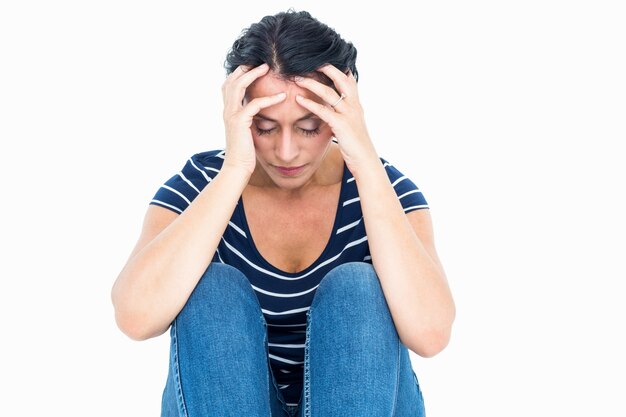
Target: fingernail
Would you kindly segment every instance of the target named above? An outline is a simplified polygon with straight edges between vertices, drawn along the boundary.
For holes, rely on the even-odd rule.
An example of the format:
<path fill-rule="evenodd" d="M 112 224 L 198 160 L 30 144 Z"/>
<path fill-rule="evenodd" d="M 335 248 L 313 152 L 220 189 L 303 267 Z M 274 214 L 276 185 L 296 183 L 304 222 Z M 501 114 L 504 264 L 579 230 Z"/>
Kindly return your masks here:
<path fill-rule="evenodd" d="M 303 77 L 299 76 L 296 76 L 294 79 L 295 82 L 299 82 L 303 80 Z"/>
<path fill-rule="evenodd" d="M 278 98 L 283 98 L 287 95 L 286 94 L 285 92 L 280 92 L 282 93 L 279 93 L 275 96 Z"/>

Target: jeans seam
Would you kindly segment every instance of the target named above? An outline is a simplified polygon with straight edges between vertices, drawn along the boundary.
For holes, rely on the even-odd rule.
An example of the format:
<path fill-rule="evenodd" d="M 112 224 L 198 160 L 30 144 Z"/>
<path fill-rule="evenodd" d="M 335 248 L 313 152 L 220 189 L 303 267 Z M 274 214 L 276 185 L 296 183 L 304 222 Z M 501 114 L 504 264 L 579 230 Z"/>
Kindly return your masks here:
<path fill-rule="evenodd" d="M 397 367 L 396 380 L 394 397 L 393 402 L 392 413 L 392 417 L 395 416 L 396 411 L 399 392 L 400 375 L 401 367 L 401 345 L 399 341 L 398 342 L 398 349 L 397 362 L 398 366 Z"/>
<path fill-rule="evenodd" d="M 267 329 L 267 323 L 263 314 L 261 314 L 260 319 L 265 330 L 264 340 L 264 344 L 266 352 L 267 365 L 268 369 L 267 376 L 267 385 L 268 389 L 274 389 L 276 393 L 277 400 L 280 404 L 282 409 L 289 415 L 290 415 L 287 404 L 283 401 L 282 394 L 274 381 L 273 375 L 269 374 L 273 372 L 271 368 L 271 360 L 269 356 L 269 337 Z M 268 416 L 271 416 L 271 412 L 272 406 L 270 402 L 270 408 Z M 271 398 L 269 391 L 268 393 L 268 398 Z"/>
<path fill-rule="evenodd" d="M 179 406 L 182 410 L 183 415 L 186 417 L 188 416 L 182 390 L 180 374 L 180 369 L 178 357 L 177 328 L 176 323 L 176 319 L 172 325 L 174 330 L 172 334 L 174 345 L 174 372 L 176 391 L 179 402 Z"/>
<path fill-rule="evenodd" d="M 271 380 L 271 375 L 269 374 L 271 371 L 271 364 L 269 359 L 268 350 L 268 336 L 267 332 L 266 323 L 263 315 L 261 313 L 260 318 L 262 325 L 265 330 L 264 341 L 264 346 L 266 351 L 265 354 L 268 368 L 266 384 L 268 391 L 268 399 L 272 399 L 269 390 L 274 388 L 269 384 L 274 384 Z M 271 409 L 273 408 L 271 402 L 267 404 L 269 408 L 268 412 L 268 416 L 272 415 Z"/>
<path fill-rule="evenodd" d="M 311 310 L 312 310 L 311 306 L 307 312 L 307 328 L 305 340 L 304 365 L 304 399 L 303 397 L 304 405 L 304 417 L 311 417 L 310 392 L 310 374 L 309 369 L 310 365 L 309 354 L 310 340 L 311 318 Z"/>

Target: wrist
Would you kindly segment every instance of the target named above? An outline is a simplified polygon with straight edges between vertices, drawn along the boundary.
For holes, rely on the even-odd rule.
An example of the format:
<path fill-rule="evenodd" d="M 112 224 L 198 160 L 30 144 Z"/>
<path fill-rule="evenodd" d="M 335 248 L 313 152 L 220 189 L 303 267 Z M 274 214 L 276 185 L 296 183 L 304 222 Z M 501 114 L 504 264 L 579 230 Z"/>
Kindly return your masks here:
<path fill-rule="evenodd" d="M 248 166 L 251 164 L 247 163 L 244 163 L 240 161 L 231 159 L 227 156 L 225 156 L 223 164 L 221 170 L 227 170 L 233 172 L 239 172 L 245 174 L 252 175 L 252 171 L 254 171 L 254 165 L 251 170 Z"/>
<path fill-rule="evenodd" d="M 362 175 L 366 175 L 364 173 L 371 172 L 373 168 L 375 170 L 382 167 L 382 163 L 378 155 L 375 151 L 371 151 L 366 153 L 357 159 L 351 160 L 348 164 L 349 168 L 356 180 Z"/>
<path fill-rule="evenodd" d="M 239 180 L 247 184 L 252 174 L 248 169 L 238 164 L 233 163 L 227 160 L 225 160 L 220 170 L 220 175 L 229 177 L 234 180 Z"/>

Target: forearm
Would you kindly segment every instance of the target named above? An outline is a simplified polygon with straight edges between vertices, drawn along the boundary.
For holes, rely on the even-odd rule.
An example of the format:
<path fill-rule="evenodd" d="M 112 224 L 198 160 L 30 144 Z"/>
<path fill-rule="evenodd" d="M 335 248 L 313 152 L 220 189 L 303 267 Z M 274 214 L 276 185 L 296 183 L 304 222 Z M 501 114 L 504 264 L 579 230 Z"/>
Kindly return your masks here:
<path fill-rule="evenodd" d="M 438 265 L 430 256 L 414 231 L 390 182 L 385 169 L 378 158 L 373 157 L 355 173 L 373 265 L 378 275 L 398 333 L 404 344 L 422 356 L 428 356 L 447 343 L 446 339 L 455 314 L 451 293 L 444 276 Z"/>
<path fill-rule="evenodd" d="M 117 320 L 124 323 L 126 327 L 134 329 L 133 334 L 140 334 L 143 340 L 163 333 L 181 310 L 212 259 L 243 190 L 250 176 L 238 170 L 224 167 L 216 177 L 209 183 L 183 212 L 156 237 L 128 261 L 117 280 L 114 290 L 114 301 Z"/>

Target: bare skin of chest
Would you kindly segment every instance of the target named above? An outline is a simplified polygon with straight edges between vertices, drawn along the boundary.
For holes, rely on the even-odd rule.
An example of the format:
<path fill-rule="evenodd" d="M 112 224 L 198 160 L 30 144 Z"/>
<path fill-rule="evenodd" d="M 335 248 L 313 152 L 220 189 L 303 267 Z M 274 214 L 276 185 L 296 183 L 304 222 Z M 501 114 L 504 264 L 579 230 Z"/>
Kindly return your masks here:
<path fill-rule="evenodd" d="M 293 273 L 299 272 L 310 266 L 323 252 L 331 236 L 335 218 L 339 196 L 340 184 L 335 184 L 321 188 L 307 196 L 306 200 L 279 202 L 271 196 L 260 192 L 250 187 L 245 190 L 243 194 L 245 215 L 253 240 L 258 251 L 264 259 L 277 268 L 283 271 Z"/>

